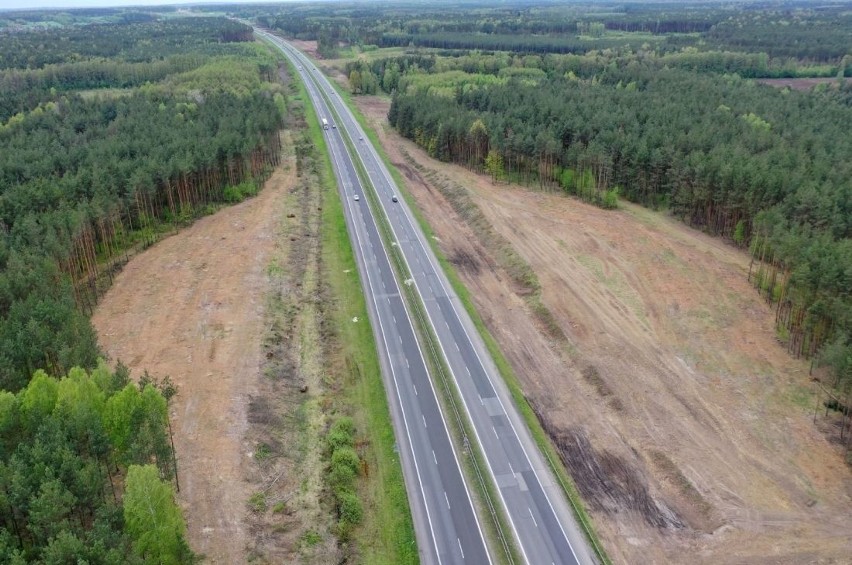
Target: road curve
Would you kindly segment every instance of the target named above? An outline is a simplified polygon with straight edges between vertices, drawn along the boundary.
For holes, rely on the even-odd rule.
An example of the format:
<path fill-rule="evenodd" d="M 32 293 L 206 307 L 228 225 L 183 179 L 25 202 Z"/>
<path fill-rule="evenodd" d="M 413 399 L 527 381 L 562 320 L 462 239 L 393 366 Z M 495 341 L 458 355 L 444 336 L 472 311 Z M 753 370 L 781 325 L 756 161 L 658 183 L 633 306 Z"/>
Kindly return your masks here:
<path fill-rule="evenodd" d="M 329 150 L 347 225 L 368 306 L 368 312 L 373 328 L 404 472 L 406 488 L 411 506 L 421 563 L 446 564 L 488 564 L 492 562 L 454 449 L 400 288 L 351 157 L 348 151 L 340 129 L 330 127 L 324 134 Z M 279 47 L 293 62 L 305 84 L 320 121 L 324 118 L 333 123 L 332 115 L 315 82 L 315 69 L 291 47 L 267 32 L 256 29 L 257 33 Z"/>
<path fill-rule="evenodd" d="M 399 192 L 386 168 L 355 118 L 328 81 L 303 54 L 290 47 L 300 64 L 310 72 L 340 117 L 336 127 L 347 132 L 368 175 L 406 262 L 458 389 L 512 528 L 514 536 L 526 562 L 536 564 L 583 564 L 596 562 L 565 498 L 518 411 L 489 353 L 469 316 L 450 285 L 423 233 L 404 201 L 393 202 L 391 197 Z"/>

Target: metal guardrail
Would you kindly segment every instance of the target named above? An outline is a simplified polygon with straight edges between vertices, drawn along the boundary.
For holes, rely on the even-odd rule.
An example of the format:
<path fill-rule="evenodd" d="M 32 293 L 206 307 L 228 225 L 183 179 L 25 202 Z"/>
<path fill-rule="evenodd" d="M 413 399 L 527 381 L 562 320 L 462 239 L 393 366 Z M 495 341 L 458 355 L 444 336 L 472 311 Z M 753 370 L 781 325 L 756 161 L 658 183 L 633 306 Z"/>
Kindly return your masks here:
<path fill-rule="evenodd" d="M 462 440 L 464 452 L 468 453 L 490 515 L 500 542 L 509 563 L 514 565 L 515 561 L 511 547 L 504 531 L 498 511 L 489 492 L 488 484 L 477 460 L 476 448 L 468 436 L 466 422 L 458 408 L 454 393 L 444 368 L 444 362 L 436 347 L 434 335 L 424 316 L 421 298 L 412 287 L 404 282 L 411 277 L 401 255 L 401 251 L 394 241 L 387 219 L 379 202 L 376 190 L 359 160 L 353 159 L 357 173 L 365 190 L 365 194 L 370 200 L 373 209 L 381 211 L 374 215 L 385 243 L 390 242 L 391 255 L 398 276 L 402 277 L 408 303 L 416 315 L 421 334 L 427 343 L 431 359 L 439 374 L 446 394 L 446 398 L 452 409 Z M 320 95 L 325 99 L 331 113 L 340 118 L 326 92 L 317 84 Z M 344 141 L 351 155 L 355 150 L 347 132 Z M 316 82 L 311 74 L 311 81 Z"/>
<path fill-rule="evenodd" d="M 417 318 L 421 333 L 427 343 L 433 363 L 439 374 L 444 388 L 446 392 L 445 396 L 451 407 L 461 435 L 464 451 L 468 453 L 483 495 L 500 541 L 509 563 L 514 564 L 515 562 L 495 505 L 489 493 L 485 478 L 481 471 L 473 445 L 469 439 L 467 432 L 467 425 L 457 405 L 454 393 L 444 368 L 444 361 L 437 349 L 435 342 L 435 338 L 422 310 L 423 306 L 419 295 L 409 285 L 404 283 L 406 293 L 409 298 L 408 302 Z M 400 255 L 400 251 L 397 245 L 391 245 L 395 266 L 399 275 L 407 280 L 410 276 Z M 383 239 L 393 241 L 389 228 L 386 224 L 386 219 L 382 213 L 378 222 L 383 235 Z M 376 198 L 374 187 L 369 196 L 372 200 Z M 361 172 L 359 166 L 359 177 Z"/>
<path fill-rule="evenodd" d="M 486 481 L 480 469 L 475 450 L 468 437 L 465 423 L 456 405 L 455 396 L 445 373 L 443 360 L 436 349 L 432 332 L 424 317 L 420 298 L 408 285 L 404 285 L 409 296 L 408 302 L 417 316 L 419 325 L 428 343 L 433 362 L 440 374 L 447 398 L 453 410 L 462 438 L 464 450 L 471 455 L 471 461 L 494 524 L 509 563 L 515 563 L 510 546 L 503 531 L 498 513 L 489 494 Z M 603 563 L 609 563 L 606 554 L 598 544 L 589 524 L 582 517 L 581 510 L 571 495 L 572 491 L 558 472 L 560 468 L 553 460 L 548 449 L 541 449 L 566 496 L 588 540 L 592 545 L 599 560 Z M 364 171 L 362 163 L 353 159 L 358 174 L 363 184 L 372 189 L 364 192 L 373 204 L 373 208 L 381 209 L 375 189 Z M 399 254 L 398 246 L 392 245 L 392 254 L 398 274 L 402 277 L 408 272 Z M 394 241 L 383 213 L 378 215 L 378 222 L 385 241 Z M 326 100 L 332 113 L 337 113 L 324 90 L 320 87 L 319 92 Z M 349 149 L 353 150 L 352 141 L 344 136 L 344 141 Z M 311 81 L 316 82 L 311 74 Z"/>
<path fill-rule="evenodd" d="M 454 393 L 444 368 L 444 362 L 435 344 L 435 338 L 424 314 L 421 298 L 411 286 L 405 282 L 412 277 L 401 255 L 401 251 L 394 240 L 386 217 L 378 200 L 378 195 L 361 162 L 353 159 L 353 163 L 363 186 L 365 194 L 370 201 L 371 207 L 379 213 L 374 214 L 384 242 L 390 242 L 391 256 L 398 275 L 402 278 L 408 303 L 417 318 L 420 333 L 427 343 L 433 363 L 439 374 L 446 393 L 446 397 L 451 407 L 461 435 L 464 451 L 468 453 L 490 515 L 499 539 L 509 563 L 514 565 L 515 561 L 496 507 L 490 495 L 486 480 L 480 468 L 474 446 L 469 439 L 465 421 L 457 405 Z M 344 141 L 350 151 L 355 151 L 352 140 L 344 136 Z M 325 97 L 331 112 L 337 114 L 324 91 L 320 89 L 321 95 Z"/>

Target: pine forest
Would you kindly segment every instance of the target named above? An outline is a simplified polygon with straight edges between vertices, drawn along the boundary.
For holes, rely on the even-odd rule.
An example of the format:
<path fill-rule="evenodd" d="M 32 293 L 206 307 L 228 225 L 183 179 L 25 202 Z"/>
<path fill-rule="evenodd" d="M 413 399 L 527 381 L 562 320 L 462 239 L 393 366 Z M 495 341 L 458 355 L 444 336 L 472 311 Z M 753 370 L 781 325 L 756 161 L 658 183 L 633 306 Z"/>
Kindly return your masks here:
<path fill-rule="evenodd" d="M 0 504 L 0 563 L 189 563 L 198 560 L 186 543 L 184 519 L 173 497 L 178 481 L 166 403 L 176 391 L 169 381 L 143 375 L 135 384 L 122 364 L 113 372 L 104 363 L 89 316 L 114 275 L 133 255 L 200 216 L 255 194 L 280 157 L 279 128 L 287 112 L 276 56 L 255 41 L 251 28 L 223 17 L 177 17 L 167 9 L 158 14 L 116 10 L 81 11 L 63 14 L 12 13 L 0 29 L 0 300 Z"/>

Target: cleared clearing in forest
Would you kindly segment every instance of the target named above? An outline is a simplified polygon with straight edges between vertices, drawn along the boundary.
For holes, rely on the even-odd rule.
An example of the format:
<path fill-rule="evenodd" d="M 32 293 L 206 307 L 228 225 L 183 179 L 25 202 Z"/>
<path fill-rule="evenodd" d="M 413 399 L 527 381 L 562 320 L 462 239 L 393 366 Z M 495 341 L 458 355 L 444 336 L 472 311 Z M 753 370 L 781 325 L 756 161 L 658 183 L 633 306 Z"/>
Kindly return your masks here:
<path fill-rule="evenodd" d="M 625 203 L 619 211 L 606 211 L 557 194 L 544 194 L 506 185 L 493 186 L 489 178 L 433 159 L 385 127 L 388 100 L 360 96 L 358 106 L 377 127 L 389 157 L 407 178 L 407 185 L 476 304 L 574 474 L 609 554 L 619 563 L 707 562 L 763 563 L 769 554 L 783 563 L 843 562 L 852 548 L 848 530 L 852 478 L 838 450 L 812 422 L 814 403 L 806 362 L 792 359 L 774 336 L 774 314 L 747 281 L 748 255 L 658 213 Z M 548 328 L 486 242 L 459 217 L 438 186 L 443 183 L 466 187 L 469 200 L 539 277 L 542 302 L 561 332 Z"/>

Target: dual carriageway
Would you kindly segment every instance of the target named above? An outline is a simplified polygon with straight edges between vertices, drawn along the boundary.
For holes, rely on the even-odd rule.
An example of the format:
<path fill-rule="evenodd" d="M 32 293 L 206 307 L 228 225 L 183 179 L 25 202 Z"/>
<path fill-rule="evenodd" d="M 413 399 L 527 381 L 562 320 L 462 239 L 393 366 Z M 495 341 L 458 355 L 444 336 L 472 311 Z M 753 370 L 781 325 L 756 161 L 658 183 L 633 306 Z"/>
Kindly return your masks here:
<path fill-rule="evenodd" d="M 459 461 L 464 456 L 454 446 L 401 284 L 413 284 L 458 394 L 480 450 L 522 560 L 532 564 L 574 565 L 596 562 L 564 496 L 514 404 L 476 328 L 449 283 L 423 233 L 371 142 L 335 89 L 306 56 L 286 42 L 264 30 L 255 31 L 276 46 L 292 61 L 305 85 L 324 131 L 368 308 L 390 406 L 422 563 L 453 564 L 487 564 L 498 562 L 502 548 L 489 548 Z M 411 278 L 399 282 L 378 226 L 376 215 L 384 217 Z M 363 186 L 356 162 L 364 173 L 368 186 Z M 366 198 L 367 191 L 374 191 L 375 199 Z"/>

